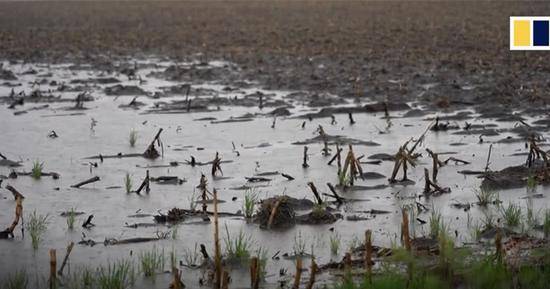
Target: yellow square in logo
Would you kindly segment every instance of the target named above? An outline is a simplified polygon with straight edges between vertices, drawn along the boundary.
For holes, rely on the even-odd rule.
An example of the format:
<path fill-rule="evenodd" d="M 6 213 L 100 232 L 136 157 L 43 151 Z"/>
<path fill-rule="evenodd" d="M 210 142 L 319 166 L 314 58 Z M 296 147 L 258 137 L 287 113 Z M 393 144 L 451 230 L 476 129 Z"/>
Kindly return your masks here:
<path fill-rule="evenodd" d="M 529 46 L 530 44 L 530 21 L 528 20 L 515 20 L 514 23 L 514 46 Z"/>

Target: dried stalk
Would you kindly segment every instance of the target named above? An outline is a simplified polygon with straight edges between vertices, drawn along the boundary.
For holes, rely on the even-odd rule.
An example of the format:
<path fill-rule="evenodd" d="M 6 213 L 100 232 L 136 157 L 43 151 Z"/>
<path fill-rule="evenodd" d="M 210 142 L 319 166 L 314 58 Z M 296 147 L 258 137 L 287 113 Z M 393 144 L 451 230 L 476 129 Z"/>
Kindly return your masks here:
<path fill-rule="evenodd" d="M 181 280 L 181 271 L 174 266 L 172 268 L 172 274 L 173 278 L 172 281 L 169 286 L 170 289 L 184 289 L 185 287 L 182 281 Z"/>
<path fill-rule="evenodd" d="M 162 143 L 160 138 L 160 134 L 161 134 L 163 130 L 161 127 L 155 136 L 152 141 L 143 154 L 144 158 L 154 159 L 158 158 L 160 155 L 155 146 L 155 142 L 162 150 Z"/>
<path fill-rule="evenodd" d="M 14 197 L 15 201 L 16 200 L 19 198 L 25 199 L 24 198 L 24 196 L 13 187 L 11 185 L 7 185 L 6 188 L 6 189 L 10 191 Z"/>
<path fill-rule="evenodd" d="M 202 210 L 205 215 L 207 212 L 207 205 L 208 195 L 209 193 L 207 189 L 207 180 L 204 174 L 201 174 L 200 182 L 198 186 L 196 187 L 199 188 L 201 190 L 202 206 Z"/>
<path fill-rule="evenodd" d="M 312 289 L 316 279 L 316 275 L 318 271 L 318 267 L 314 259 L 311 261 L 310 276 L 306 289 Z"/>
<path fill-rule="evenodd" d="M 218 214 L 218 207 L 217 190 L 213 188 L 213 195 L 214 217 L 214 239 L 215 249 L 214 247 L 215 253 L 215 273 L 214 288 L 216 289 L 220 288 L 221 282 L 222 267 L 221 262 L 221 250 L 219 240 Z"/>
<path fill-rule="evenodd" d="M 309 186 L 312 192 L 313 193 L 318 204 L 321 205 L 323 203 L 322 199 L 321 199 L 317 189 L 313 183 L 314 182 L 308 182 L 308 186 Z"/>
<path fill-rule="evenodd" d="M 146 177 L 143 181 L 140 186 L 135 192 L 139 195 L 141 191 L 141 190 L 145 188 L 146 193 L 149 193 L 150 191 L 150 181 L 149 170 L 146 170 Z"/>
<path fill-rule="evenodd" d="M 395 161 L 394 166 L 391 176 L 389 180 L 391 184 L 397 181 L 395 179 L 398 172 L 401 167 L 403 168 L 403 176 L 402 181 L 408 181 L 407 174 L 407 170 L 408 164 L 415 168 L 416 164 L 415 161 L 415 157 L 412 153 L 413 149 L 407 151 L 407 147 L 409 142 L 408 140 L 405 144 L 400 147 L 395 157 Z"/>
<path fill-rule="evenodd" d="M 295 179 L 295 178 L 287 174 L 283 173 L 280 174 L 288 180 L 291 181 Z"/>
<path fill-rule="evenodd" d="M 299 289 L 300 282 L 302 270 L 302 261 L 301 257 L 297 257 L 296 262 L 296 271 L 295 275 L 294 282 L 292 289 Z"/>
<path fill-rule="evenodd" d="M 351 125 L 355 124 L 355 121 L 351 112 L 350 113 L 349 111 L 348 116 L 350 122 L 350 126 Z"/>
<path fill-rule="evenodd" d="M 363 171 L 359 161 L 358 160 L 355 156 L 352 145 L 350 143 L 349 148 L 349 150 L 345 160 L 343 169 L 340 173 L 345 176 L 347 173 L 349 168 L 349 177 L 350 183 L 353 187 L 354 181 L 357 177 L 358 173 L 362 179 Z"/>
<path fill-rule="evenodd" d="M 83 181 L 71 186 L 71 187 L 76 188 L 80 188 L 82 186 L 99 181 L 101 179 L 97 176 L 95 176 L 91 178 Z"/>
<path fill-rule="evenodd" d="M 13 232 L 18 224 L 19 224 L 19 221 L 23 222 L 23 208 L 22 203 L 24 199 L 24 196 L 20 193 L 13 187 L 9 185 L 5 188 L 12 192 L 16 202 L 15 215 L 14 221 L 12 223 L 8 228 L 1 232 L 0 233 L 0 238 L 13 238 L 14 236 Z M 22 235 L 24 235 L 24 228 L 22 225 L 21 228 Z"/>
<path fill-rule="evenodd" d="M 306 146 L 304 146 L 303 156 L 303 160 L 302 167 L 304 168 L 308 168 L 309 166 L 307 162 L 308 160 L 308 147 Z"/>
<path fill-rule="evenodd" d="M 487 158 L 486 162 L 485 171 L 485 172 L 489 171 L 489 167 L 491 154 L 492 150 L 492 144 L 490 144 Z M 529 166 L 530 168 L 530 165 Z"/>
<path fill-rule="evenodd" d="M 426 150 L 432 158 L 432 178 L 433 182 L 437 182 L 438 168 L 443 166 L 443 163 L 439 161 L 438 156 L 438 154 L 431 151 L 430 149 L 426 149 Z"/>
<path fill-rule="evenodd" d="M 223 272 L 222 284 L 221 288 L 224 289 L 228 289 L 228 286 L 230 282 L 230 277 L 229 273 L 225 270 Z"/>
<path fill-rule="evenodd" d="M 372 254 L 373 250 L 372 245 L 372 234 L 371 230 L 367 230 L 365 233 L 365 266 L 367 270 L 367 277 L 370 283 L 371 281 L 372 283 Z"/>
<path fill-rule="evenodd" d="M 280 197 L 276 202 L 274 206 L 273 207 L 268 220 L 267 228 L 270 229 L 273 222 L 278 209 L 279 208 L 281 204 L 284 199 L 284 197 Z"/>
<path fill-rule="evenodd" d="M 258 258 L 256 257 L 252 257 L 251 262 L 250 268 L 251 284 L 251 288 L 254 289 L 258 289 L 259 287 L 259 273 Z"/>
<path fill-rule="evenodd" d="M 221 159 L 218 152 L 216 152 L 215 158 L 212 162 L 212 166 L 211 173 L 213 177 L 215 177 L 217 172 L 219 171 L 223 177 L 223 172 L 220 165 L 221 163 Z"/>
<path fill-rule="evenodd" d="M 66 265 L 68 261 L 70 253 L 71 253 L 74 246 L 74 242 L 70 242 L 68 246 L 67 247 L 66 253 L 61 265 L 60 269 L 58 271 L 58 275 L 62 276 L 64 268 Z"/>
<path fill-rule="evenodd" d="M 322 150 L 322 155 L 325 156 L 330 156 L 330 149 L 328 145 L 328 142 L 325 140 L 323 140 L 323 144 L 324 146 Z"/>
<path fill-rule="evenodd" d="M 55 249 L 51 249 L 49 250 L 50 260 L 50 268 L 49 285 L 50 289 L 55 289 L 56 287 L 57 276 L 56 275 L 56 266 L 57 262 L 56 257 L 56 251 Z"/>
<path fill-rule="evenodd" d="M 498 228 L 495 237 L 495 246 L 496 250 L 495 255 L 496 253 L 496 258 L 499 263 L 502 262 L 504 251 L 503 253 L 502 241 L 502 237 L 501 233 L 499 229 Z"/>
<path fill-rule="evenodd" d="M 324 194 L 326 195 L 335 198 L 337 203 L 340 204 L 342 204 L 345 200 L 345 199 L 339 196 L 334 186 L 329 182 L 328 181 L 327 185 L 329 188 L 332 194 L 333 195 Z"/>
<path fill-rule="evenodd" d="M 338 169 L 341 170 L 341 152 L 343 151 L 342 147 L 341 149 L 337 143 L 336 145 L 336 153 L 331 159 L 328 163 L 328 165 L 332 165 L 332 163 L 336 160 L 338 160 Z"/>
<path fill-rule="evenodd" d="M 406 208 L 402 208 L 402 240 L 404 243 L 406 250 L 410 252 L 411 250 L 411 245 L 409 231 L 409 219 L 408 212 Z"/>
<path fill-rule="evenodd" d="M 447 187 L 443 188 L 438 185 L 434 182 L 430 180 L 429 175 L 429 170 L 426 168 L 424 168 L 424 171 L 425 185 L 423 193 L 427 196 L 429 196 L 435 193 L 438 195 L 446 193 L 450 193 L 451 189 Z M 432 191 L 431 187 L 432 188 L 434 189 Z"/>

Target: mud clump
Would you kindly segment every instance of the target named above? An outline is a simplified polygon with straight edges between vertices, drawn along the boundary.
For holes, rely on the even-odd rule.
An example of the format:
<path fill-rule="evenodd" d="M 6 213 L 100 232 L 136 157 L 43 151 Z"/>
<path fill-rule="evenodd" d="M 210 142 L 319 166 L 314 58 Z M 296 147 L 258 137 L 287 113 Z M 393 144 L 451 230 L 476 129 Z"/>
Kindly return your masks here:
<path fill-rule="evenodd" d="M 85 85 L 94 84 L 112 84 L 121 82 L 117 79 L 113 77 L 101 77 L 99 78 L 77 79 L 71 80 L 70 83 L 73 84 L 87 84 Z"/>
<path fill-rule="evenodd" d="M 410 110 L 411 108 L 407 103 L 403 102 L 386 102 L 388 103 L 380 102 L 376 102 L 378 103 L 368 104 L 363 107 L 366 112 L 383 112 L 386 110 L 391 111 L 395 111 Z"/>
<path fill-rule="evenodd" d="M 254 219 L 254 223 L 259 223 L 261 228 L 271 228 L 282 229 L 291 227 L 296 224 L 296 215 L 295 210 L 305 209 L 314 207 L 312 201 L 305 199 L 298 199 L 286 196 L 276 196 L 274 197 L 262 200 L 260 207 Z"/>
<path fill-rule="evenodd" d="M 291 112 L 285 107 L 280 107 L 275 109 L 270 112 L 269 111 L 269 115 L 276 116 L 290 116 L 291 114 Z"/>
<path fill-rule="evenodd" d="M 13 72 L 11 71 L 2 69 L 0 65 L 0 79 L 5 80 L 10 80 L 8 81 L 17 80 L 17 78 Z"/>
<path fill-rule="evenodd" d="M 170 210 L 169 210 L 167 214 L 163 214 L 155 215 L 154 218 L 157 223 L 173 223 L 180 222 L 184 221 L 187 215 L 187 212 L 183 209 L 175 208 L 175 207 Z"/>
<path fill-rule="evenodd" d="M 325 208 L 314 208 L 310 213 L 298 216 L 295 221 L 300 224 L 314 225 L 327 224 L 332 224 L 343 217 L 339 214 L 333 214 Z"/>
<path fill-rule="evenodd" d="M 146 92 L 140 88 L 136 86 L 131 85 L 129 86 L 122 85 L 118 84 L 120 85 L 116 85 L 105 88 L 105 94 L 108 95 L 113 96 L 134 95 L 146 95 Z"/>
<path fill-rule="evenodd" d="M 373 113 L 389 111 L 399 111 L 411 109 L 409 105 L 403 102 L 392 102 L 388 103 L 380 102 L 376 102 L 378 103 L 368 104 L 363 106 L 345 107 L 324 107 L 319 111 L 314 113 L 310 113 L 299 116 L 298 118 L 308 119 L 329 117 L 335 114 L 363 113 Z"/>
<path fill-rule="evenodd" d="M 372 141 L 367 141 L 348 137 L 339 135 L 330 135 L 327 134 L 323 135 L 319 135 L 312 138 L 301 141 L 297 141 L 292 143 L 294 145 L 307 145 L 319 143 L 322 143 L 326 141 L 328 145 L 342 144 L 346 144 L 366 146 L 380 146 L 380 144 Z"/>
<path fill-rule="evenodd" d="M 511 166 L 499 171 L 489 172 L 485 173 L 481 186 L 482 189 L 495 190 L 506 189 L 521 188 L 527 186 L 527 179 L 531 176 L 543 175 L 544 171 L 543 164 L 541 163 L 536 163 L 533 167 L 529 168 L 525 165 Z"/>

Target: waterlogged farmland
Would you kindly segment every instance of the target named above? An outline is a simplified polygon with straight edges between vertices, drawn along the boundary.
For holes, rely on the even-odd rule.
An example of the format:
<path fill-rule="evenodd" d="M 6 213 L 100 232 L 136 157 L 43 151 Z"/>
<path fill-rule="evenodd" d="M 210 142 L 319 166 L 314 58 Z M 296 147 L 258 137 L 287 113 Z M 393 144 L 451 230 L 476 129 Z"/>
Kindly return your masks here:
<path fill-rule="evenodd" d="M 548 158 L 549 106 L 548 63 L 543 52 L 513 52 L 509 51 L 509 15 L 546 15 L 550 8 L 547 2 L 526 2 L 272 1 L 197 1 L 171 2 L 5 2 L 0 4 L 0 265 L 0 288 L 377 288 L 548 288 L 550 216 L 547 185 L 550 179 Z"/>
<path fill-rule="evenodd" d="M 239 79 L 239 66 L 223 61 L 178 63 L 157 58 L 120 60 L 107 69 L 85 64 L 2 63 L 2 160 L 2 219 L 7 227 L 18 202 L 8 189 L 9 185 L 24 196 L 22 218 L 11 238 L 0 243 L 2 258 L 17 260 L 18 269 L 8 262 L 2 262 L 3 279 L 22 269 L 30 276 L 48 276 L 49 249 L 57 249 L 58 263 L 68 243 L 75 242 L 64 276 L 127 260 L 135 268 L 136 288 L 164 287 L 173 280 L 171 264 L 181 271 L 184 282 L 192 287 L 210 282 L 214 250 L 213 194 L 216 190 L 220 245 L 225 270 L 231 272 L 232 288 L 249 286 L 249 257 L 258 256 L 265 264 L 262 284 L 275 287 L 292 281 L 296 258 L 302 259 L 306 268 L 313 256 L 321 274 L 319 284 L 332 282 L 345 254 L 363 247 L 365 230 L 371 230 L 375 245 L 386 249 L 401 243 L 403 212 L 408 215 L 409 233 L 413 243 L 429 251 L 438 249 L 437 232 L 443 229 L 459 247 L 466 246 L 478 250 L 494 249 L 495 234 L 508 238 L 543 238 L 548 219 L 545 184 L 545 135 L 547 119 L 521 113 L 509 115 L 479 113 L 469 109 L 450 112 L 431 108 L 416 102 L 372 102 L 304 91 L 265 90 L 252 79 Z M 33 245 L 31 221 L 45 226 Z M 144 255 L 156 261 L 150 270 L 144 270 Z M 421 85 L 426 92 L 439 83 Z M 518 215 L 515 222 L 509 212 L 516 210 Z M 517 164 L 507 172 L 498 171 Z"/>

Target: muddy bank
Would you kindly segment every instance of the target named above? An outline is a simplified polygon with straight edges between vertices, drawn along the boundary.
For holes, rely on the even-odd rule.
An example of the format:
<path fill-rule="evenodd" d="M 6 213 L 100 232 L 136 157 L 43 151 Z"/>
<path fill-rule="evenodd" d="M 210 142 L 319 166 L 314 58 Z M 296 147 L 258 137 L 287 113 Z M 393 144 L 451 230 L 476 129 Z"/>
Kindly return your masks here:
<path fill-rule="evenodd" d="M 234 77 L 234 70 L 218 70 L 202 67 L 201 63 L 213 58 L 227 59 L 238 64 L 245 78 L 259 82 L 267 88 L 300 90 L 337 95 L 343 98 L 400 101 L 418 99 L 431 107 L 443 109 L 481 104 L 488 107 L 501 102 L 503 113 L 522 107 L 548 103 L 546 81 L 549 65 L 532 52 L 510 54 L 507 44 L 508 25 L 500 20 L 511 15 L 529 15 L 549 9 L 548 3 L 498 2 L 474 3 L 466 2 L 415 3 L 399 2 L 381 2 L 371 3 L 351 2 L 295 3 L 282 1 L 266 3 L 230 3 L 212 2 L 180 3 L 88 3 L 29 3 L 5 2 L 0 17 L 3 38 L 1 56 L 5 58 L 38 61 L 83 60 L 102 70 L 120 72 L 130 76 L 133 65 L 118 68 L 111 63 L 113 57 L 155 53 L 177 59 L 185 59 L 198 53 L 201 61 L 192 67 L 171 66 L 163 72 L 164 76 L 183 81 L 194 79 L 208 80 Z M 89 19 L 94 25 L 81 25 L 78 19 Z M 9 72 L 3 70 L 1 78 L 14 78 Z M 32 27 L 44 27 L 39 34 L 33 33 Z M 123 10 L 125 21 L 118 21 Z M 57 25 L 48 25 L 52 18 Z M 441 18 L 441 14 L 453 16 Z"/>

